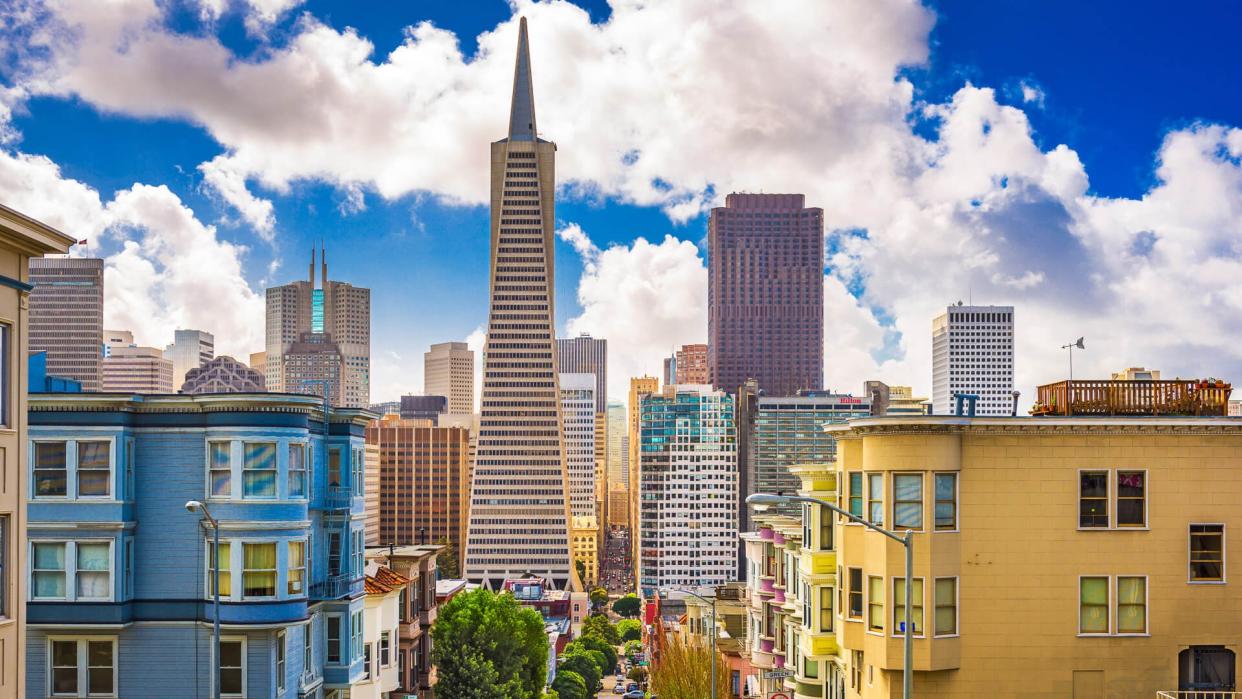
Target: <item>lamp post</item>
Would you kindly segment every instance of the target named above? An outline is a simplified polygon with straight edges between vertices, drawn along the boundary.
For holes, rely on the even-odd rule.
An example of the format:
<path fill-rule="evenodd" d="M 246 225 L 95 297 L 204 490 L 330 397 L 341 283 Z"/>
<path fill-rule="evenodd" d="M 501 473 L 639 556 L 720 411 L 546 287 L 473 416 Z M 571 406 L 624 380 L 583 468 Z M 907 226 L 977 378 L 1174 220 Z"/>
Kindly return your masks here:
<path fill-rule="evenodd" d="M 710 656 L 711 680 L 711 699 L 716 699 L 717 695 L 716 690 L 716 642 L 717 626 L 716 603 L 715 597 L 709 600 L 694 592 L 684 589 L 675 589 L 675 591 L 688 594 L 711 606 L 712 624 L 711 632 L 709 637 L 711 646 Z"/>
<path fill-rule="evenodd" d="M 854 522 L 876 531 L 905 546 L 905 596 L 903 678 L 903 699 L 911 699 L 913 695 L 912 652 L 912 577 L 913 555 L 913 530 L 906 530 L 904 537 L 856 516 L 824 500 L 806 496 L 795 496 L 758 493 L 746 497 L 746 504 L 764 506 L 791 503 L 806 503 L 820 505 Z"/>
<path fill-rule="evenodd" d="M 201 511 L 204 517 L 211 524 L 214 534 L 214 543 L 212 555 L 216 556 L 216 560 L 212 562 L 213 574 L 213 633 L 214 655 L 212 667 L 214 675 L 213 682 L 215 699 L 221 699 L 221 681 L 219 669 L 221 660 L 220 653 L 220 617 L 219 613 L 220 595 L 220 568 L 218 559 L 219 553 L 219 522 L 213 518 L 205 504 L 200 501 L 192 500 L 185 503 L 186 510 L 192 512 Z"/>

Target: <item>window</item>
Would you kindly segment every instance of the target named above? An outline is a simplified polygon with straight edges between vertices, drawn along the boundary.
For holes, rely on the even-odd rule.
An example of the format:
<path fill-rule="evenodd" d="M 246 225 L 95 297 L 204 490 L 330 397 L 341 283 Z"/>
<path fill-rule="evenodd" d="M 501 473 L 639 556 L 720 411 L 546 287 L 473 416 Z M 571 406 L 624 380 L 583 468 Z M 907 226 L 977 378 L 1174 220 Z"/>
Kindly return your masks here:
<path fill-rule="evenodd" d="M 934 635 L 940 636 L 957 635 L 957 578 L 939 578 L 935 580 L 934 621 Z"/>
<path fill-rule="evenodd" d="M 1118 471 L 1116 475 L 1117 479 L 1117 527 L 1146 527 L 1145 488 L 1145 471 Z"/>
<path fill-rule="evenodd" d="M 352 614 L 351 625 L 351 660 L 362 657 L 363 641 L 363 612 L 359 611 Z"/>
<path fill-rule="evenodd" d="M 922 474 L 894 474 L 893 479 L 894 501 L 893 505 L 894 527 L 898 528 L 917 529 L 922 529 L 923 512 L 922 491 L 923 478 Z"/>
<path fill-rule="evenodd" d="M 862 684 L 862 674 L 864 663 L 864 658 L 863 651 L 852 650 L 852 660 L 850 668 L 851 672 L 851 687 L 861 690 Z"/>
<path fill-rule="evenodd" d="M 823 551 L 831 551 L 834 547 L 834 541 L 833 518 L 829 509 L 821 506 L 819 509 L 820 513 L 819 542 L 819 549 Z"/>
<path fill-rule="evenodd" d="M 34 543 L 32 561 L 32 599 L 67 599 L 65 580 L 66 574 L 65 553 L 66 543 Z"/>
<path fill-rule="evenodd" d="M 124 564 L 125 571 L 124 578 L 124 599 L 132 599 L 134 592 L 134 583 L 135 561 L 134 547 L 135 545 L 133 537 L 127 537 L 124 542 L 124 549 L 125 553 Z"/>
<path fill-rule="evenodd" d="M 111 596 L 110 591 L 111 568 L 110 561 L 111 544 L 107 542 L 96 542 L 92 543 L 78 542 L 76 546 L 76 598 L 80 600 L 106 600 Z"/>
<path fill-rule="evenodd" d="M 883 526 L 883 474 L 868 474 L 868 521 L 879 526 Z"/>
<path fill-rule="evenodd" d="M 243 598 L 264 597 L 276 597 L 276 545 L 274 541 L 266 543 L 243 543 L 242 547 L 243 557 Z"/>
<path fill-rule="evenodd" d="M 848 618 L 862 619 L 864 605 L 863 598 L 864 594 L 863 589 L 863 577 L 862 570 L 858 568 L 848 568 L 849 580 L 848 593 L 849 597 Z"/>
<path fill-rule="evenodd" d="M 1224 582 L 1224 524 L 1190 524 L 1189 529 L 1189 581 L 1194 582 Z"/>
<path fill-rule="evenodd" d="M 295 443 L 289 444 L 288 461 L 288 498 L 306 498 L 306 448 L 304 444 Z"/>
<path fill-rule="evenodd" d="M 67 446 L 65 442 L 35 442 L 34 447 L 34 493 L 36 497 L 62 497 L 67 496 Z"/>
<path fill-rule="evenodd" d="M 381 633 L 379 648 L 379 652 L 380 666 L 387 667 L 391 665 L 390 648 L 390 632 L 386 631 Z"/>
<path fill-rule="evenodd" d="M 337 487 L 341 486 L 341 450 L 337 447 L 329 448 L 329 460 L 328 483 L 329 487 Z"/>
<path fill-rule="evenodd" d="M 276 643 L 276 666 L 275 670 L 277 691 L 279 692 L 283 691 L 286 685 L 286 669 L 287 635 L 283 630 L 277 634 Z"/>
<path fill-rule="evenodd" d="M 1117 600 L 1116 621 L 1118 634 L 1143 634 L 1147 632 L 1146 621 L 1146 578 L 1139 576 L 1118 576 L 1116 580 L 1116 596 Z"/>
<path fill-rule="evenodd" d="M 306 541 L 288 541 L 288 554 L 287 593 L 291 596 L 301 595 L 305 593 L 305 568 L 306 564 L 305 551 Z"/>
<path fill-rule="evenodd" d="M 77 497 L 106 497 L 110 496 L 111 466 L 110 449 L 111 443 L 106 441 L 78 441 L 77 446 Z"/>
<path fill-rule="evenodd" d="M 8 619 L 8 598 L 7 593 L 9 588 L 8 550 L 10 539 L 10 519 L 8 515 L 0 515 L 0 619 Z"/>
<path fill-rule="evenodd" d="M 55 697 L 113 697 L 117 695 L 115 666 L 116 650 L 116 639 L 97 637 L 86 639 L 67 639 L 49 638 L 49 664 L 48 693 Z"/>
<path fill-rule="evenodd" d="M 332 576 L 337 576 L 341 574 L 341 559 L 342 555 L 341 546 L 341 536 L 339 532 L 328 532 L 328 574 Z"/>
<path fill-rule="evenodd" d="M 863 518 L 863 474 L 860 472 L 850 472 L 848 475 L 849 482 L 848 505 L 848 512 L 858 518 Z"/>
<path fill-rule="evenodd" d="M 244 448 L 243 477 L 243 497 L 264 498 L 276 498 L 276 489 L 277 468 L 276 461 L 276 445 L 272 443 L 245 443 Z"/>
<path fill-rule="evenodd" d="M 326 617 L 327 641 L 326 651 L 327 657 L 326 662 L 337 664 L 341 663 L 341 617 L 336 615 L 330 615 Z"/>
<path fill-rule="evenodd" d="M 802 604 L 802 611 L 803 615 L 802 622 L 803 627 L 809 629 L 813 629 L 812 620 L 813 601 L 811 597 L 811 588 L 809 584 L 804 582 L 801 586 L 801 591 L 800 600 Z"/>
<path fill-rule="evenodd" d="M 872 576 L 868 578 L 868 629 L 883 632 L 884 608 L 884 593 L 883 578 Z"/>
<path fill-rule="evenodd" d="M 827 632 L 833 630 L 833 588 L 825 586 L 820 588 L 820 632 Z"/>
<path fill-rule="evenodd" d="M 911 606 L 910 610 L 912 631 L 914 635 L 923 635 L 924 631 L 923 618 L 923 579 L 914 577 L 911 582 L 913 593 L 910 600 Z M 893 578 L 893 595 L 894 603 L 893 608 L 894 618 L 893 631 L 894 635 L 903 635 L 905 630 L 905 606 L 906 602 L 905 587 L 905 578 Z"/>
<path fill-rule="evenodd" d="M 231 485 L 231 443 L 226 441 L 208 442 L 210 496 L 226 498 L 232 496 Z"/>
<path fill-rule="evenodd" d="M 209 541 L 208 546 L 208 579 L 206 588 L 208 592 L 208 596 L 214 598 L 215 594 L 215 576 L 216 564 L 219 564 L 220 596 L 227 598 L 232 594 L 231 585 L 231 567 L 230 563 L 231 553 L 231 544 L 226 541 L 221 543 L 219 551 L 212 555 L 215 547 L 214 541 Z"/>
<path fill-rule="evenodd" d="M 363 648 L 364 654 L 364 679 L 370 679 L 372 676 L 372 650 L 370 644 L 365 644 Z"/>
<path fill-rule="evenodd" d="M 1079 634 L 1109 634 L 1109 582 L 1107 577 L 1080 577 L 1080 613 Z"/>
<path fill-rule="evenodd" d="M 311 677 L 315 676 L 313 660 L 313 631 L 317 615 L 312 615 L 303 628 L 303 673 Z"/>
<path fill-rule="evenodd" d="M 1080 473 L 1080 505 L 1079 528 L 1107 528 L 1109 524 L 1108 503 L 1108 471 L 1085 471 Z"/>
<path fill-rule="evenodd" d="M 351 568 L 351 575 L 355 578 L 360 578 L 364 575 L 365 565 L 364 557 L 365 553 L 365 532 L 361 529 L 352 531 L 352 547 L 351 556 L 353 560 L 353 564 Z"/>
<path fill-rule="evenodd" d="M 244 641 L 239 639 L 221 639 L 220 646 L 219 678 L 221 695 L 227 697 L 244 697 L 245 686 Z"/>
<path fill-rule="evenodd" d="M 365 489 L 364 474 L 365 470 L 364 449 L 352 449 L 353 456 L 352 463 L 353 468 L 352 473 L 352 491 L 355 496 L 365 496 Z"/>
<path fill-rule="evenodd" d="M 935 530 L 957 530 L 957 473 L 937 473 L 934 480 L 935 492 Z"/>
<path fill-rule="evenodd" d="M 10 361 L 10 326 L 6 324 L 0 324 L 0 424 L 6 427 L 10 426 L 9 390 L 11 383 L 8 369 Z"/>
<path fill-rule="evenodd" d="M 816 679 L 820 676 L 818 672 L 819 666 L 819 661 L 808 659 L 804 659 L 804 666 L 803 677 L 810 679 Z"/>
<path fill-rule="evenodd" d="M 112 598 L 112 584 L 111 543 L 107 541 L 36 542 L 32 544 L 31 581 L 31 600 L 108 600 Z"/>
<path fill-rule="evenodd" d="M 135 455 L 135 440 L 131 438 L 125 440 L 125 500 L 136 500 L 135 475 L 134 467 Z"/>

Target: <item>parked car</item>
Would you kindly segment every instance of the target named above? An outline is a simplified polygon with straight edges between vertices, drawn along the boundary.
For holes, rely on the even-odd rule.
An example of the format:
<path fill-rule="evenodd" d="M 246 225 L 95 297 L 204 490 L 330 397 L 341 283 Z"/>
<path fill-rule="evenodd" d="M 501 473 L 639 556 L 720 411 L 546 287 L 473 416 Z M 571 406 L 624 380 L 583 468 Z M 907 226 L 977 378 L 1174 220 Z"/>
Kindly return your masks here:
<path fill-rule="evenodd" d="M 622 699 L 644 699 L 645 695 L 642 691 L 635 689 L 624 694 Z"/>

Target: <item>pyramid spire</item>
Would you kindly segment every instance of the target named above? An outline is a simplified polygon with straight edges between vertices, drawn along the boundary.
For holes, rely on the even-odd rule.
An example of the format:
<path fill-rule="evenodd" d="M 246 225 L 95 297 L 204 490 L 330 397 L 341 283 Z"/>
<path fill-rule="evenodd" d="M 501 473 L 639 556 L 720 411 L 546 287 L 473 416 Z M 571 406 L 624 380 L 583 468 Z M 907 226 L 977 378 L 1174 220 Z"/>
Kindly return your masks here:
<path fill-rule="evenodd" d="M 519 32 L 511 107 L 509 131 L 509 140 L 536 140 L 535 112 L 526 17 L 521 17 L 519 24 Z"/>

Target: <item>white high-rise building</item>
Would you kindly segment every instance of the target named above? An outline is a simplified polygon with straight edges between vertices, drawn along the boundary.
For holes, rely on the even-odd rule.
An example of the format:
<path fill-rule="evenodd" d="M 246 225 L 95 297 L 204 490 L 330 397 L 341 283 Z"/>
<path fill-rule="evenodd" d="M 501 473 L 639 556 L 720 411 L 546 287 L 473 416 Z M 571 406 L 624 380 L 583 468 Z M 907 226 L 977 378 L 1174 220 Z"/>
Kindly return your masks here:
<path fill-rule="evenodd" d="M 738 478 L 734 401 L 728 393 L 704 385 L 668 386 L 663 392 L 642 396 L 640 409 L 641 441 L 638 486 L 643 496 L 639 500 L 639 583 L 646 598 L 660 589 L 719 585 L 737 578 Z"/>
<path fill-rule="evenodd" d="M 186 378 L 186 373 L 190 370 L 204 366 L 214 358 L 214 338 L 212 334 L 204 331 L 188 329 L 177 329 L 174 335 L 174 342 L 166 346 L 163 356 L 173 362 L 173 391 L 179 391 Z"/>
<path fill-rule="evenodd" d="M 933 320 L 932 342 L 933 378 L 933 413 L 950 415 L 953 411 L 953 396 L 958 393 L 977 395 L 976 414 L 982 416 L 1008 416 L 1013 412 L 1014 364 L 1014 308 L 1010 306 L 966 306 L 958 302 Z"/>
<path fill-rule="evenodd" d="M 595 375 L 587 373 L 563 373 L 559 375 L 565 453 L 570 491 L 570 509 L 572 517 L 596 517 L 594 444 L 595 446 Z"/>
<path fill-rule="evenodd" d="M 474 353 L 465 342 L 445 342 L 432 345 L 424 355 L 424 396 L 442 396 L 447 399 L 447 412 L 451 414 L 470 414 L 474 412 Z"/>
<path fill-rule="evenodd" d="M 624 403 L 611 402 L 606 405 L 606 477 L 610 491 L 614 485 L 619 485 L 623 488 L 628 489 L 628 479 L 626 445 L 626 407 Z"/>

